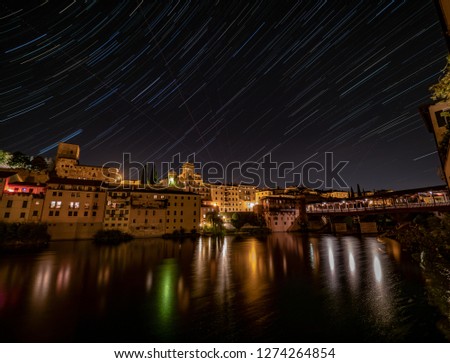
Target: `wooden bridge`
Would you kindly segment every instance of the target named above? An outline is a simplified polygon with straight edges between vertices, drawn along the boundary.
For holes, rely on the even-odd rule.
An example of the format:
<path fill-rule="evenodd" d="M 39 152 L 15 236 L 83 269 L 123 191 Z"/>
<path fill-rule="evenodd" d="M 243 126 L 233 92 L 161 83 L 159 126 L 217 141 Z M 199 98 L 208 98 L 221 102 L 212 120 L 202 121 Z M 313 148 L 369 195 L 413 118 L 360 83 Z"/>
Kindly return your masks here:
<path fill-rule="evenodd" d="M 321 203 L 311 204 L 307 205 L 306 210 L 307 215 L 347 215 L 351 216 L 356 215 L 372 215 L 390 213 L 401 213 L 424 212 L 450 212 L 450 202 L 446 201 L 431 203 L 413 203 L 389 205 L 360 205 L 356 206 L 346 203 L 333 204 Z"/>

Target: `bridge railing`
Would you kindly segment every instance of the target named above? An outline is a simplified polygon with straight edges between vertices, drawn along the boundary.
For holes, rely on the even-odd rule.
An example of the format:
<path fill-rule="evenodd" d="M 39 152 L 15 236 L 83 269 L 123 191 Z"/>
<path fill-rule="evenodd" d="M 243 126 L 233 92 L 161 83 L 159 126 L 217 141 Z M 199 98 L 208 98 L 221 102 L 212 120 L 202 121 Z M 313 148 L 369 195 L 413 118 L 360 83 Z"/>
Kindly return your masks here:
<path fill-rule="evenodd" d="M 433 203 L 418 202 L 416 203 L 397 203 L 394 205 L 373 205 L 358 207 L 350 207 L 342 205 L 338 207 L 334 207 L 333 205 L 325 206 L 323 204 L 319 204 L 307 205 L 306 210 L 307 213 L 341 213 L 348 212 L 371 211 L 393 210 L 400 209 L 405 209 L 430 208 L 438 206 L 450 206 L 450 201 L 436 201 Z"/>

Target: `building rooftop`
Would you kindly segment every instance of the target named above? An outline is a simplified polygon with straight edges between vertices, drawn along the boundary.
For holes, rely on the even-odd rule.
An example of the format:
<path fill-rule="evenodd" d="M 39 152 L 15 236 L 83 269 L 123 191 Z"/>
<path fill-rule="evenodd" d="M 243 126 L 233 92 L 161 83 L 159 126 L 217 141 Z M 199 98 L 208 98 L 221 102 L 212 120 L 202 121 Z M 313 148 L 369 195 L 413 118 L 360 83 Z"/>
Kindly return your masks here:
<path fill-rule="evenodd" d="M 47 182 L 48 185 L 53 184 L 59 184 L 82 185 L 93 186 L 97 186 L 108 185 L 104 183 L 105 182 L 95 180 L 77 179 L 67 178 L 51 177 Z"/>
<path fill-rule="evenodd" d="M 0 178 L 6 178 L 11 176 L 17 174 L 17 171 L 0 170 Z"/>

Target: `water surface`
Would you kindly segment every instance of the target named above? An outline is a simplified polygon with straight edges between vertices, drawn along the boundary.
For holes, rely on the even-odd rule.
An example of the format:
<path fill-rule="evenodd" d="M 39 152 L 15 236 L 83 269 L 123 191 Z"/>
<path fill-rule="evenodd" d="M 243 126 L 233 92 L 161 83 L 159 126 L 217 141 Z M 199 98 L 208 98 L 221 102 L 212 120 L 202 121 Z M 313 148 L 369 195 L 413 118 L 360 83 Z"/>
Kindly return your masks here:
<path fill-rule="evenodd" d="M 118 246 L 94 246 L 91 241 L 52 242 L 49 249 L 39 254 L 0 256 L 0 341 L 7 342 L 278 342 L 438 342 L 445 339 L 436 326 L 440 317 L 435 309 L 429 305 L 420 271 L 395 244 L 382 245 L 375 238 L 337 237 L 329 235 L 307 236 L 292 234 L 273 234 L 262 238 L 249 237 L 201 238 L 194 240 L 175 241 L 159 239 L 137 240 Z"/>

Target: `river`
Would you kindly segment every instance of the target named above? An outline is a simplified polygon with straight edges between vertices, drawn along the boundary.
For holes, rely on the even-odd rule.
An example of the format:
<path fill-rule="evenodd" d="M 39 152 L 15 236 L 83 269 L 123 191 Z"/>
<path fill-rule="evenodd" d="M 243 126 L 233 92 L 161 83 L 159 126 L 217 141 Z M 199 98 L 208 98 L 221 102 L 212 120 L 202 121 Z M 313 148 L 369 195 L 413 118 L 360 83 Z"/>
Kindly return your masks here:
<path fill-rule="evenodd" d="M 380 244 L 375 237 L 358 238 L 353 236 L 308 235 L 278 233 L 262 237 L 236 237 L 187 239 L 182 241 L 157 239 L 137 240 L 117 246 L 96 246 L 90 241 L 52 242 L 47 250 L 34 254 L 0 256 L 0 341 L 5 342 L 439 342 L 447 340 L 437 326 L 442 317 L 436 308 L 430 305 L 420 268 L 405 255 L 395 243 Z"/>

